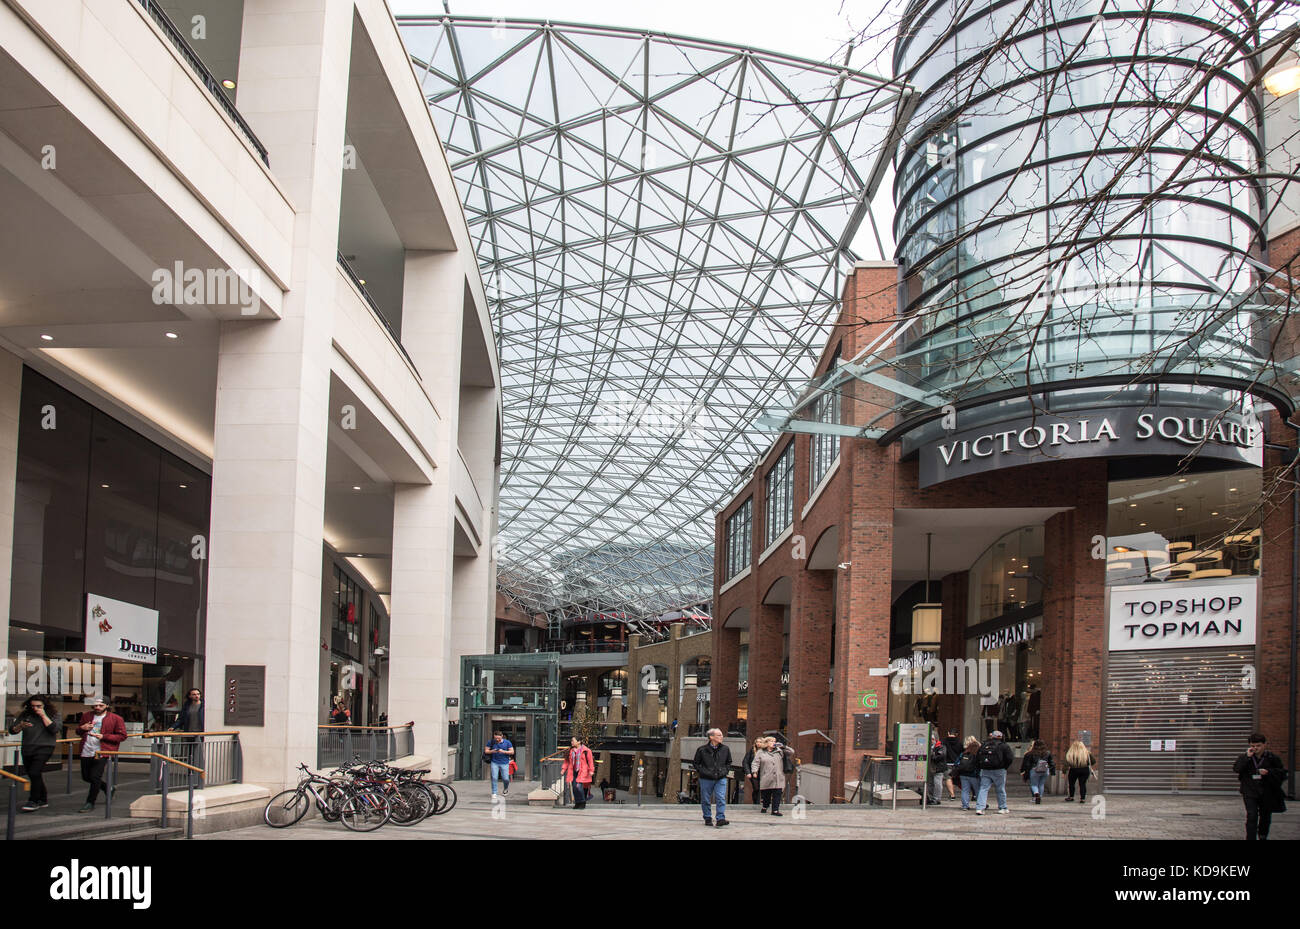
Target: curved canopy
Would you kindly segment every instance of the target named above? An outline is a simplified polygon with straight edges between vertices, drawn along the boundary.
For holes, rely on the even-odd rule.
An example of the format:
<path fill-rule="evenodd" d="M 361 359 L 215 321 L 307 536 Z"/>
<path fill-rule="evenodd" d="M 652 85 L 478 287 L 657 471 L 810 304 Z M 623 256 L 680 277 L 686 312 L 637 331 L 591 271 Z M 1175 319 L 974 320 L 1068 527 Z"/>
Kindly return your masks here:
<path fill-rule="evenodd" d="M 492 309 L 503 382 L 504 444 L 499 511 L 499 585 L 528 610 L 572 615 L 607 609 L 642 617 L 707 602 L 712 592 L 714 512 L 771 441 L 749 426 L 770 401 L 810 375 L 837 303 L 843 274 L 858 257 L 848 247 L 860 227 L 874 232 L 868 178 L 898 98 L 897 85 L 857 71 L 724 44 L 630 30 L 542 22 L 441 16 L 399 18 L 399 26 L 458 182 Z"/>

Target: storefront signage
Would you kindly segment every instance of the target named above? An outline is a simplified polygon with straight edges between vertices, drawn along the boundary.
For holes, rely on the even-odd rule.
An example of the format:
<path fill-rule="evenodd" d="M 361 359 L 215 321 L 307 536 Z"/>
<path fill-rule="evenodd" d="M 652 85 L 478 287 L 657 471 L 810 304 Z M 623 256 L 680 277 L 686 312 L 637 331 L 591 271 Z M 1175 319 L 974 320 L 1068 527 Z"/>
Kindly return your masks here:
<path fill-rule="evenodd" d="M 979 651 L 984 652 L 1027 641 L 1033 639 L 1035 634 L 1035 626 L 1033 622 L 1020 622 L 985 634 L 979 637 L 978 644 Z"/>
<path fill-rule="evenodd" d="M 938 658 L 938 653 L 934 651 L 919 651 L 907 656 L 891 659 L 888 666 L 891 671 L 899 670 L 906 671 L 923 668 L 926 662 Z"/>
<path fill-rule="evenodd" d="M 1169 583 L 1111 587 L 1109 610 L 1109 648 L 1113 651 L 1254 645 L 1256 640 L 1257 581 L 1253 579 L 1219 581 L 1215 583 Z"/>
<path fill-rule="evenodd" d="M 953 434 L 920 447 L 920 488 L 960 477 L 1019 465 L 1078 458 L 1141 455 L 1201 456 L 1261 467 L 1263 433 L 1254 417 L 1189 408 L 1164 406 L 1121 408 L 1111 411 L 1095 410 L 1061 415 L 1043 412 L 1038 415 L 985 426 Z"/>
<path fill-rule="evenodd" d="M 155 610 L 91 593 L 87 597 L 84 652 L 116 660 L 153 664 L 157 662 L 159 613 Z"/>

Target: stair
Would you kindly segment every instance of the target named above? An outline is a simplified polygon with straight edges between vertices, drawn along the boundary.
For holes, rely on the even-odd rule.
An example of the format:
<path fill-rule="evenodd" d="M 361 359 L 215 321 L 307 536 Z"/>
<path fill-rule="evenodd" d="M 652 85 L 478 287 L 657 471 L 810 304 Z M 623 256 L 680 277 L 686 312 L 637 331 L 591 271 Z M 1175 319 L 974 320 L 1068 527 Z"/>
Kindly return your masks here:
<path fill-rule="evenodd" d="M 63 816 L 38 826 L 30 821 L 17 831 L 16 839 L 60 840 L 81 839 L 150 839 L 173 838 L 184 835 L 184 826 L 161 828 L 157 820 L 141 818 L 119 818 L 107 820 L 101 818 L 87 819 L 91 814 L 86 814 L 71 821 Z"/>

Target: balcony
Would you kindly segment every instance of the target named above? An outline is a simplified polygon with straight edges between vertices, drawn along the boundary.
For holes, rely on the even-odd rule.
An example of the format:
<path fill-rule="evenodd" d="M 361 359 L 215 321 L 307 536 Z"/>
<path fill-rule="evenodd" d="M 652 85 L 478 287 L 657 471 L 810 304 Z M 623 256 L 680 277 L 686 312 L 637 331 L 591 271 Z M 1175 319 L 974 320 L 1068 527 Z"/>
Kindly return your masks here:
<path fill-rule="evenodd" d="M 189 44 L 184 35 L 154 0 L 137 0 L 148 13 L 215 100 L 218 105 L 237 126 L 262 159 L 263 163 L 269 166 L 268 152 L 226 94 L 220 83 Z"/>

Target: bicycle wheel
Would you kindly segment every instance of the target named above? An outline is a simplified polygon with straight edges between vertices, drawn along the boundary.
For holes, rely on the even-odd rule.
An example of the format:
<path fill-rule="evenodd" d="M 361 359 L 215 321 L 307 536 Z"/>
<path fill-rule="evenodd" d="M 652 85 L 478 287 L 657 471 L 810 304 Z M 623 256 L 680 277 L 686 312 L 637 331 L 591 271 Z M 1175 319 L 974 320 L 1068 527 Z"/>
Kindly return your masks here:
<path fill-rule="evenodd" d="M 437 791 L 440 795 L 440 801 L 434 811 L 434 815 L 440 815 L 446 813 L 456 805 L 457 799 L 457 795 L 453 787 L 447 784 L 440 782 L 423 782 L 427 788 Z"/>
<path fill-rule="evenodd" d="M 414 826 L 432 814 L 434 806 L 433 798 L 424 788 L 417 784 L 403 784 L 389 795 L 390 804 L 393 808 L 390 820 L 393 824 L 400 826 Z"/>
<path fill-rule="evenodd" d="M 342 781 L 331 781 L 325 788 L 323 792 L 326 805 L 322 811 L 322 818 L 328 822 L 337 822 L 340 818 L 343 804 L 351 792 L 349 785 Z"/>
<path fill-rule="evenodd" d="M 284 790 L 270 799 L 264 810 L 264 820 L 271 828 L 285 828 L 299 822 L 308 811 L 310 804 L 305 791 L 299 788 Z"/>
<path fill-rule="evenodd" d="M 391 807 L 386 797 L 378 791 L 366 789 L 352 791 L 342 804 L 340 820 L 347 829 L 358 832 L 371 832 L 381 827 L 390 819 Z"/>

